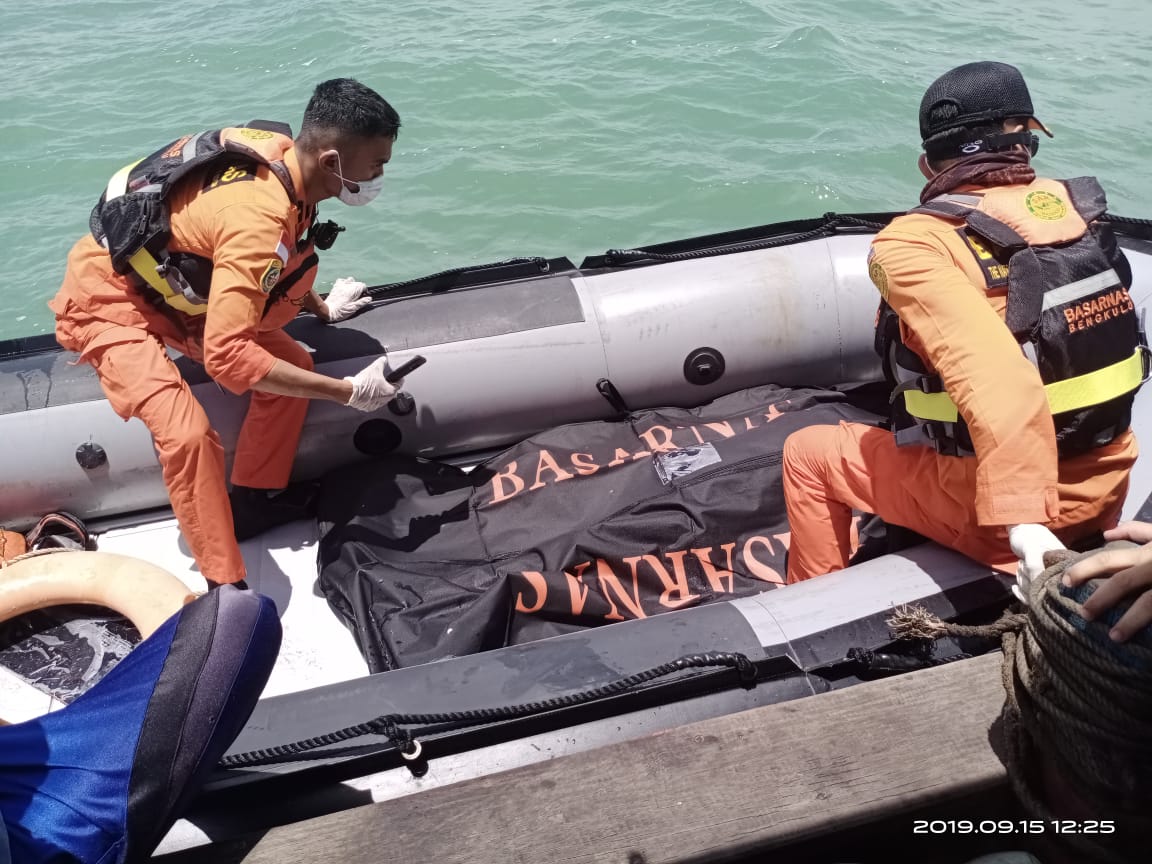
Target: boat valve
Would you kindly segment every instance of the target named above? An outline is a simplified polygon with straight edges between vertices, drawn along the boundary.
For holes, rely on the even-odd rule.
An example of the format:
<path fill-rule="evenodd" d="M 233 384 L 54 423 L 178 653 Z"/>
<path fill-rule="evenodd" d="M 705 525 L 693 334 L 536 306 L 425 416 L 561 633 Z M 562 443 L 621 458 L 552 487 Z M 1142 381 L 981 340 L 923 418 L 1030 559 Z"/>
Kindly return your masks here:
<path fill-rule="evenodd" d="M 708 347 L 702 347 L 692 351 L 687 357 L 684 363 L 684 377 L 688 382 L 698 385 L 705 385 L 713 383 L 721 377 L 725 370 L 725 359 L 719 350 Z"/>
<path fill-rule="evenodd" d="M 407 391 L 399 391 L 387 404 L 388 409 L 394 414 L 400 416 L 404 416 L 410 414 L 415 410 L 416 404 L 415 399 Z"/>
<path fill-rule="evenodd" d="M 75 453 L 76 460 L 81 467 L 86 470 L 93 470 L 107 464 L 107 455 L 105 450 L 100 445 L 90 442 L 79 445 Z"/>

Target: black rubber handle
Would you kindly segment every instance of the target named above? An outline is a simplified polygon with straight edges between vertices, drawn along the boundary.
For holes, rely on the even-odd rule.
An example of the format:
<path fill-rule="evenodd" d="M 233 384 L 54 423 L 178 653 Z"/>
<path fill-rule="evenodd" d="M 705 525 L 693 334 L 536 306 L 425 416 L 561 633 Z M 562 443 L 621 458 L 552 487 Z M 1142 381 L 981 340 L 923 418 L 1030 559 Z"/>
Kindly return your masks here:
<path fill-rule="evenodd" d="M 417 355 L 386 375 L 386 381 L 391 384 L 399 381 L 407 376 L 407 375 L 427 362 L 425 357 Z"/>

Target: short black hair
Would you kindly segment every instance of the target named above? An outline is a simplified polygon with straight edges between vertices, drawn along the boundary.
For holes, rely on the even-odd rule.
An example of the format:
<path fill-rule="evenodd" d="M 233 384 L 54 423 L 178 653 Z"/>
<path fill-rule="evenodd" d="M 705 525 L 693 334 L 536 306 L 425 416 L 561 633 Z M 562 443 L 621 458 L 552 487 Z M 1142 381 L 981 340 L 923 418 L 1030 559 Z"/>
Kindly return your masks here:
<path fill-rule="evenodd" d="M 386 137 L 396 140 L 401 122 L 397 111 L 374 90 L 351 78 L 339 78 L 321 82 L 315 89 L 305 111 L 298 141 L 308 149 L 320 149 L 348 136 L 367 138 Z"/>

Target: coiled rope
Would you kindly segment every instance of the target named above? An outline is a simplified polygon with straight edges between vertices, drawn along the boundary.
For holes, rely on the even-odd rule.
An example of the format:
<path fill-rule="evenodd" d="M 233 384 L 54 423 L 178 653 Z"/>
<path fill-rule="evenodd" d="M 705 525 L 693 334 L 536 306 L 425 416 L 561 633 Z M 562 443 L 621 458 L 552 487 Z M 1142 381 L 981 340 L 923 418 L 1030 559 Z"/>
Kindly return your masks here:
<path fill-rule="evenodd" d="M 1041 765 L 1059 766 L 1060 774 L 1079 798 L 1092 804 L 1100 820 L 1115 822 L 1114 834 L 1059 833 L 1058 837 L 1090 860 L 1115 864 L 1149 861 L 1152 845 L 1152 626 L 1125 643 L 1113 643 L 1107 633 L 1128 607 L 1125 603 L 1093 622 L 1084 620 L 1082 604 L 1096 588 L 1095 580 L 1077 588 L 1065 588 L 1060 581 L 1066 568 L 1086 556 L 1062 551 L 1045 560 L 1050 566 L 1031 584 L 1029 609 L 1024 614 L 1009 612 L 991 625 L 980 627 L 953 625 L 917 608 L 900 608 L 888 621 L 897 638 L 937 638 L 944 635 L 1000 637 L 1003 648 L 1002 681 L 1006 696 L 1002 717 L 1006 769 L 1020 804 L 1035 818 L 1044 820 L 1054 836 L 1053 820 L 1066 819 L 1069 814 L 1054 814 L 1038 791 Z"/>

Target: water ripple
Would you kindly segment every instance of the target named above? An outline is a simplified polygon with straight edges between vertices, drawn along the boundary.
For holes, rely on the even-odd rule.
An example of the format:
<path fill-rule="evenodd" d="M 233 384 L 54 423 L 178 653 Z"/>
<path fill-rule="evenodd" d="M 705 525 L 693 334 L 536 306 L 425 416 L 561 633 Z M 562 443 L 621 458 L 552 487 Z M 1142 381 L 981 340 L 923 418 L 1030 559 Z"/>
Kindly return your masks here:
<path fill-rule="evenodd" d="M 0 337 L 48 331 L 52 320 L 44 304 L 58 287 L 68 247 L 85 229 L 88 211 L 110 174 L 126 162 L 187 131 L 260 117 L 297 122 L 313 85 L 329 76 L 352 75 L 379 89 L 402 113 L 404 125 L 381 203 L 353 211 L 328 203 L 323 213 L 350 226 L 321 268 L 321 286 L 348 272 L 380 282 L 515 254 L 583 254 L 841 210 L 899 209 L 914 202 L 919 188 L 916 112 L 925 85 L 949 66 L 977 58 L 1017 63 L 1028 77 L 1038 112 L 1059 137 L 1042 145 L 1037 167 L 1056 176 L 1097 172 L 1116 211 L 1145 216 L 1152 187 L 1144 150 L 1151 122 L 1145 54 L 1152 35 L 1146 0 L 1059 0 L 1004 10 L 1001 2 L 968 0 L 961 15 L 952 0 L 778 3 L 767 0 L 669 0 L 657 7 L 631 0 L 608 4 L 598 0 L 436 0 L 384 9 L 376 0 L 345 0 L 338 4 L 203 1 L 190 8 L 128 0 L 46 0 L 35 5 L 5 4 L 0 25 L 7 38 L 0 176 Z"/>

